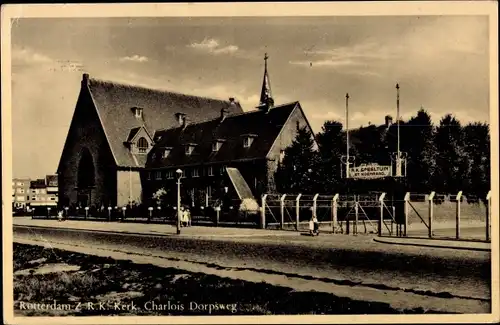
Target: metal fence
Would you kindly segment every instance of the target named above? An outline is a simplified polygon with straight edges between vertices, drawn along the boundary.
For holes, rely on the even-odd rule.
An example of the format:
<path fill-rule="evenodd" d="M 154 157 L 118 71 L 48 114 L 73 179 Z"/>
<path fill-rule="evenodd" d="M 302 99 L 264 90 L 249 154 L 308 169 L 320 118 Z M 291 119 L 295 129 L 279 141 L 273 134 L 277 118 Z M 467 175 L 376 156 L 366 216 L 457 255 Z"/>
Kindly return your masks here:
<path fill-rule="evenodd" d="M 279 194 L 267 194 L 262 197 L 260 220 L 260 228 L 284 229 L 300 231 L 308 228 L 308 223 L 312 216 L 316 215 L 321 227 L 335 233 L 355 234 L 368 233 L 376 233 L 381 236 L 444 238 L 490 240 L 491 226 L 491 191 L 487 196 L 485 201 L 471 195 L 467 197 L 461 192 L 454 195 L 437 194 L 433 192 L 426 194 L 411 193 L 407 192 L 403 199 L 388 198 L 386 193 L 371 193 L 363 195 Z"/>
<path fill-rule="evenodd" d="M 301 231 L 307 230 L 312 216 L 316 216 L 320 224 L 320 229 L 335 233 L 356 235 L 373 233 L 383 236 L 469 239 L 490 241 L 491 227 L 491 190 L 484 201 L 472 195 L 465 195 L 461 192 L 451 195 L 444 195 L 433 192 L 425 194 L 407 192 L 403 199 L 395 199 L 382 192 L 374 192 L 361 195 L 327 194 L 266 194 L 261 197 L 259 211 L 242 212 L 239 208 L 240 203 L 235 200 L 224 204 L 206 207 L 189 207 L 193 224 L 218 225 L 245 227 L 256 227 L 264 229 L 277 229 Z M 173 206 L 141 206 L 118 207 L 63 207 L 63 214 L 66 219 L 112 221 L 134 221 L 141 222 L 174 223 L 177 217 L 177 208 Z M 56 218 L 59 210 L 49 207 L 32 208 L 32 218 Z"/>

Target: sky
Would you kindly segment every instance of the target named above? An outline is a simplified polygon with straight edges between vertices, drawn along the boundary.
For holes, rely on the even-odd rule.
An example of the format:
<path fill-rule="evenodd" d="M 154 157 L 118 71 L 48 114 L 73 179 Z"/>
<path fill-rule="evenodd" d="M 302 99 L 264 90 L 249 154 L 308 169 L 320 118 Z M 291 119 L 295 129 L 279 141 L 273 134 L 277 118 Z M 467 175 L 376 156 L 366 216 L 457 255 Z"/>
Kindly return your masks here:
<path fill-rule="evenodd" d="M 55 173 L 75 106 L 83 72 L 95 78 L 222 99 L 235 97 L 246 111 L 254 109 L 258 103 L 264 67 L 264 52 L 269 54 L 268 67 L 275 105 L 299 100 L 315 132 L 319 132 L 325 120 L 345 121 L 345 93 L 349 93 L 349 128 L 383 123 L 385 114 L 396 116 L 396 83 L 400 84 L 400 108 L 402 118 L 408 119 L 422 107 L 430 113 L 435 124 L 447 113 L 454 114 L 463 124 L 474 121 L 489 122 L 489 37 L 487 16 L 330 16 L 326 17 L 264 17 L 204 18 L 176 17 L 154 18 L 21 18 L 12 23 L 12 108 L 13 176 L 34 178 Z"/>

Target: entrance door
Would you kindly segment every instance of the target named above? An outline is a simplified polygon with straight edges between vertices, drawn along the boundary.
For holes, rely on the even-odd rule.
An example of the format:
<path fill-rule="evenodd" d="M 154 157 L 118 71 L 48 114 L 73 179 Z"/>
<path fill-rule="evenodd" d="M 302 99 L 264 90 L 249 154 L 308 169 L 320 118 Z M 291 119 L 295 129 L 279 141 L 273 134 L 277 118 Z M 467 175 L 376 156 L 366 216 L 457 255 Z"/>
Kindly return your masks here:
<path fill-rule="evenodd" d="M 79 206 L 83 207 L 87 207 L 89 203 L 89 195 L 86 193 L 78 193 L 77 200 Z"/>

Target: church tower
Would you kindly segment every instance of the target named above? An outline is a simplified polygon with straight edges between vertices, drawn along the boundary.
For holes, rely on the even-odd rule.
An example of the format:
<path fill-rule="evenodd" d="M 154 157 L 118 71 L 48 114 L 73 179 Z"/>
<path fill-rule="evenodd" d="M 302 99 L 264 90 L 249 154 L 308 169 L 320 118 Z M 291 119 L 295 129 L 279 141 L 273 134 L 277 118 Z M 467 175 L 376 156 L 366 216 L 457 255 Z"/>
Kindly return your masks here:
<path fill-rule="evenodd" d="M 267 111 L 274 106 L 274 100 L 272 96 L 270 80 L 267 69 L 267 61 L 269 57 L 268 56 L 266 52 L 264 58 L 265 63 L 265 67 L 263 80 L 261 92 L 259 105 L 258 108 L 262 110 Z"/>

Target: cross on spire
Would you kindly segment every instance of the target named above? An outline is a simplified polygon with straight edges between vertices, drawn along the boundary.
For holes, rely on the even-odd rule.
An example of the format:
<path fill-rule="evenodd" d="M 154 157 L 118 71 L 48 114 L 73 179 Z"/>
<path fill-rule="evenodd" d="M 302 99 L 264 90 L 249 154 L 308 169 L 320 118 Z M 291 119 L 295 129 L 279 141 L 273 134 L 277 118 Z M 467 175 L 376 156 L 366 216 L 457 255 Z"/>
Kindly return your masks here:
<path fill-rule="evenodd" d="M 267 69 L 267 61 L 269 58 L 267 51 L 264 56 L 265 66 L 263 81 L 260 99 L 259 107 L 264 107 L 267 109 L 274 105 L 274 101 L 272 97 L 271 87 L 270 82 L 270 80 Z"/>

